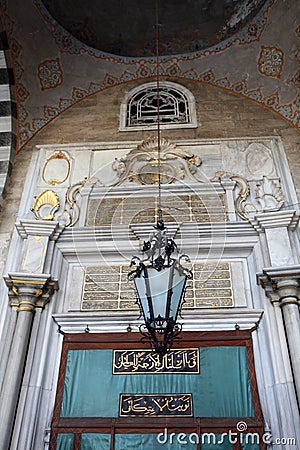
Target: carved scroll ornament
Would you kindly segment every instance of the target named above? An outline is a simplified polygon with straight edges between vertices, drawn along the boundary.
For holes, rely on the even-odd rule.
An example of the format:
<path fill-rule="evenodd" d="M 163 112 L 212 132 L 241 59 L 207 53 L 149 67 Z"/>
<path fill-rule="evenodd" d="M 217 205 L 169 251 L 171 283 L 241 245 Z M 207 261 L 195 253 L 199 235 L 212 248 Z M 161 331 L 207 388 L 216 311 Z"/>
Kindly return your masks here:
<path fill-rule="evenodd" d="M 140 184 L 158 184 L 158 142 L 157 138 L 149 138 L 133 149 L 124 157 L 119 159 L 115 159 L 112 167 L 119 178 L 111 186 L 118 186 L 127 181 L 132 182 L 136 182 Z M 182 180 L 187 177 L 191 177 L 198 182 L 202 182 L 206 181 L 200 175 L 198 170 L 202 163 L 201 159 L 184 149 L 177 147 L 176 144 L 165 139 L 161 139 L 160 156 L 160 161 L 161 179 L 163 184 L 170 184 L 177 180 Z"/>
<path fill-rule="evenodd" d="M 248 220 L 250 215 L 257 211 L 256 207 L 250 203 L 245 203 L 250 194 L 250 188 L 248 182 L 243 177 L 229 173 L 230 172 L 219 171 L 211 181 L 215 181 L 219 180 L 221 184 L 223 180 L 230 180 L 236 182 L 238 190 L 238 194 L 235 200 L 235 209 L 238 216 L 243 220 Z"/>

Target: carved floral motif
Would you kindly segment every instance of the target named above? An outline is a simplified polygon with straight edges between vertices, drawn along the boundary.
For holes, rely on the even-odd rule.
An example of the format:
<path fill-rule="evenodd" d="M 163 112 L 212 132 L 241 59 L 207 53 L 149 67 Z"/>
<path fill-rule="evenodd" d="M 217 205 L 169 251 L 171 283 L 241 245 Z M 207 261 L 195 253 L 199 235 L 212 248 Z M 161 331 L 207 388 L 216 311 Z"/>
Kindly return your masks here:
<path fill-rule="evenodd" d="M 264 175 L 263 180 L 257 183 L 256 192 L 256 198 L 263 211 L 273 210 L 272 211 L 278 210 L 282 207 L 284 203 L 284 198 L 280 186 L 279 180 L 272 180 L 265 176 Z"/>

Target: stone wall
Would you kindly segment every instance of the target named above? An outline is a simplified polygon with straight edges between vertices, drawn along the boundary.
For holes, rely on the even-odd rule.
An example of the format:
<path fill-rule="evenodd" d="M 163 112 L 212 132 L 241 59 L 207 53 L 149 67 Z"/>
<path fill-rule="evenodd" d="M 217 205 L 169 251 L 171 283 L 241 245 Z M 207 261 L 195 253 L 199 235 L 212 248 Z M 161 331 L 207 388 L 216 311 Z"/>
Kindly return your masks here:
<path fill-rule="evenodd" d="M 120 105 L 124 95 L 137 84 L 129 83 L 121 86 L 109 89 L 88 98 L 72 107 L 42 130 L 22 151 L 16 158 L 6 196 L 1 213 L 0 232 L 0 273 L 2 272 L 7 248 L 16 218 L 23 187 L 33 148 L 37 145 L 45 144 L 66 143 L 129 140 L 142 140 L 149 136 L 151 132 L 119 132 L 119 115 Z M 195 95 L 199 127 L 195 129 L 169 130 L 162 131 L 162 136 L 176 142 L 181 139 L 227 138 L 245 136 L 262 136 L 281 135 L 299 198 L 300 190 L 300 135 L 294 128 L 276 114 L 249 100 L 229 93 L 224 90 L 189 81 L 169 79 L 169 81 L 180 82 Z"/>

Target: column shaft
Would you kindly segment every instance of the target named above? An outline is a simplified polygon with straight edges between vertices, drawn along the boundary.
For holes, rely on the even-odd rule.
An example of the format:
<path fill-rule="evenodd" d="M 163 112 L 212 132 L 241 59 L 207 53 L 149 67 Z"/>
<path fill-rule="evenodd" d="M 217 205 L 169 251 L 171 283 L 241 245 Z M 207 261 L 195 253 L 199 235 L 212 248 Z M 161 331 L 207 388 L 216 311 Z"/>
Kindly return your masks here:
<path fill-rule="evenodd" d="M 298 402 L 300 402 L 300 322 L 299 307 L 294 298 L 290 298 L 286 297 L 281 303 L 285 326 L 289 349 L 293 372 L 295 385 L 298 399 Z"/>
<path fill-rule="evenodd" d="M 32 322 L 34 309 L 27 305 L 27 308 L 19 311 L 10 353 L 7 367 L 3 383 L 0 400 L 0 446 L 1 450 L 8 450 L 10 442 L 18 400 L 28 345 Z"/>

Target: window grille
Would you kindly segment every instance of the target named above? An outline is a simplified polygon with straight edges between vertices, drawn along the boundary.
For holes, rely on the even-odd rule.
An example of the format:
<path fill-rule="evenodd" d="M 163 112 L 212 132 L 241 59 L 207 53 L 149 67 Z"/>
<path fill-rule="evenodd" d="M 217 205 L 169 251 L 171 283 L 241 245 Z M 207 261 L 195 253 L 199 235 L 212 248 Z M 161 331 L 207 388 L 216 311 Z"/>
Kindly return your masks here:
<path fill-rule="evenodd" d="M 152 129 L 156 128 L 158 117 L 158 100 L 159 102 L 159 109 L 160 123 L 162 127 L 168 128 L 197 127 L 195 111 L 195 103 L 194 98 L 190 92 L 185 88 L 174 83 L 169 83 L 165 82 L 160 84 L 159 99 L 158 96 L 156 83 L 149 83 L 133 90 L 127 96 L 121 107 L 121 119 L 120 130 L 123 131 L 143 129 L 143 128 Z"/>

